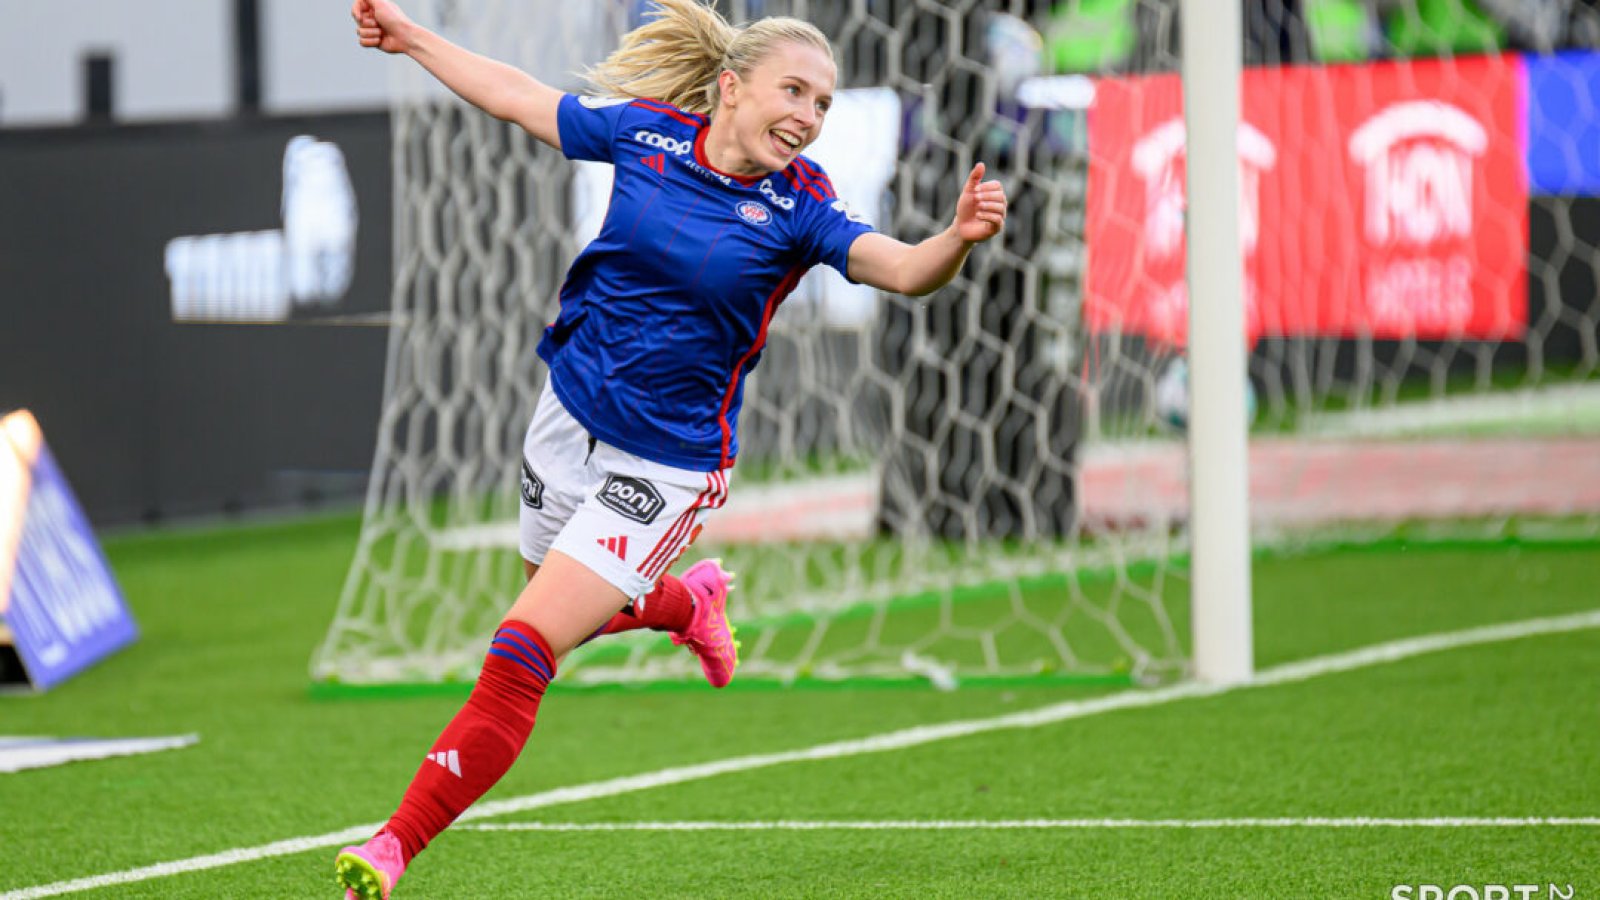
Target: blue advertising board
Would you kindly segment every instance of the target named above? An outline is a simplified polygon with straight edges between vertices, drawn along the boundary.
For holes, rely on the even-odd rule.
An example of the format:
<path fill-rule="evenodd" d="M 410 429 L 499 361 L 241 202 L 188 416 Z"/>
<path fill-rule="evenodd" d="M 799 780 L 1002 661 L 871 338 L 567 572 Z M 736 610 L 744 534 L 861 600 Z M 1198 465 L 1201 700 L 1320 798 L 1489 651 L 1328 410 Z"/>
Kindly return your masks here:
<path fill-rule="evenodd" d="M 1545 56 L 1527 55 L 1526 61 L 1528 109 L 1527 116 L 1529 189 L 1531 194 L 1561 196 L 1600 196 L 1600 53 L 1576 51 Z"/>
<path fill-rule="evenodd" d="M 0 420 L 0 547 L 0 616 L 29 682 L 38 691 L 50 688 L 136 639 L 138 631 L 87 519 L 44 442 L 36 422 L 27 412 L 16 412 Z"/>

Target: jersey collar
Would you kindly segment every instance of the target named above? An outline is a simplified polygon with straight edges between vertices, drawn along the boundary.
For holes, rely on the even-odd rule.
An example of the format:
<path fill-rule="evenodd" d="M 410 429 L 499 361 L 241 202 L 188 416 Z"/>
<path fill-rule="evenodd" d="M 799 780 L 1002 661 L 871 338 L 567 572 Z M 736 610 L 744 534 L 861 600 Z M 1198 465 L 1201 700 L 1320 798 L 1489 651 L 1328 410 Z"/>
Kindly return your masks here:
<path fill-rule="evenodd" d="M 704 151 L 704 143 L 709 129 L 709 125 L 700 128 L 696 136 L 693 149 L 696 162 L 708 170 L 718 175 L 731 179 L 736 183 L 745 187 L 752 187 L 764 178 L 770 177 L 770 175 L 765 175 L 750 177 L 744 177 L 721 171 L 710 163 Z"/>

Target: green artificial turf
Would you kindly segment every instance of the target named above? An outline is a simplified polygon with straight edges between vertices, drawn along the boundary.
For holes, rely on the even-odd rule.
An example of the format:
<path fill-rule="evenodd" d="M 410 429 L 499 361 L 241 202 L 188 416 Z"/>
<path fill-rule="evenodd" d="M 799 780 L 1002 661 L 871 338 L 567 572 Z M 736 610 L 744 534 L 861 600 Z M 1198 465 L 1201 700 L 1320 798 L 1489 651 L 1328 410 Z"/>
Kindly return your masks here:
<path fill-rule="evenodd" d="M 1287 817 L 1600 816 L 1600 634 L 1592 630 L 1464 648 L 1304 681 L 830 760 L 784 764 L 492 819 L 555 822 Z M 106 548 L 143 633 L 139 643 L 43 696 L 0 696 L 0 733 L 109 737 L 199 733 L 190 749 L 0 775 L 0 892 L 333 832 L 385 818 L 460 696 L 315 700 L 308 690 L 308 655 L 324 633 L 356 542 L 357 518 L 116 537 Z M 1578 898 L 1600 893 L 1600 828 L 893 831 L 540 833 L 449 830 L 414 864 L 395 897 L 1388 897 L 1393 884 L 1574 884 Z M 1104 684 L 997 688 L 616 693 L 552 692 L 529 748 L 488 801 L 749 754 L 774 753 L 957 719 L 978 719 L 1109 693 Z M 1254 574 L 1257 662 L 1262 668 L 1399 638 L 1600 607 L 1600 545 L 1393 545 L 1381 550 L 1345 549 L 1258 559 Z M 334 897 L 331 846 L 99 889 L 91 897 Z"/>

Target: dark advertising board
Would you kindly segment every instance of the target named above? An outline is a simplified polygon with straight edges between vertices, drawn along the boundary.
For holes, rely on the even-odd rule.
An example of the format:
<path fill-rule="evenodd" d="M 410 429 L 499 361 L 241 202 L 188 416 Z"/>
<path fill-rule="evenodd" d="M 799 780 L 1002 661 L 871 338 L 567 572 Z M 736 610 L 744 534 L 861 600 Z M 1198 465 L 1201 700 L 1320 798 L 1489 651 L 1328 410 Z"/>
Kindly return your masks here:
<path fill-rule="evenodd" d="M 112 126 L 0 132 L 0 404 L 0 411 L 28 408 L 37 417 L 92 521 L 106 523 L 257 508 L 360 492 L 371 460 L 382 390 L 391 263 L 391 178 L 388 116 L 374 114 L 142 126 Z"/>

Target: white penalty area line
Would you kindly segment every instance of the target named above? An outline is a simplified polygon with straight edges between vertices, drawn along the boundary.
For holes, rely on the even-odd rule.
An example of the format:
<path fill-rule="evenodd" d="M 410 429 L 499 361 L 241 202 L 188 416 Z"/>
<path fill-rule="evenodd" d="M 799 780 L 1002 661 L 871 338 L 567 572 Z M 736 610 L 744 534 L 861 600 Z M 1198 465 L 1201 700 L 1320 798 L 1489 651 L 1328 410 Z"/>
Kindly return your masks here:
<path fill-rule="evenodd" d="M 1558 818 L 1503 817 L 1493 818 L 1442 817 L 1430 818 L 1383 818 L 1371 817 L 1309 818 L 1149 819 L 902 820 L 870 821 L 689 821 L 573 823 L 520 822 L 510 823 L 470 823 L 458 827 L 464 830 L 484 832 L 694 832 L 717 831 L 896 831 L 1014 830 L 1215 829 L 1470 828 L 1600 827 L 1600 817 Z"/>
<path fill-rule="evenodd" d="M 1506 623 L 1385 643 L 1267 669 L 1248 682 L 1235 685 L 1180 684 L 1149 690 L 1134 690 L 1089 700 L 1070 701 L 1001 716 L 909 728 L 860 739 L 833 742 L 792 751 L 738 757 L 568 787 L 474 806 L 459 817 L 461 822 L 503 816 L 564 804 L 582 802 L 790 763 L 825 760 L 904 749 L 950 739 L 1010 729 L 1035 728 L 1108 712 L 1157 706 L 1181 700 L 1217 696 L 1239 690 L 1287 684 L 1449 650 L 1532 637 L 1600 628 L 1600 609 L 1582 613 Z M 30 900 L 172 876 L 359 842 L 374 833 L 383 823 L 370 823 L 316 836 L 303 837 L 138 868 L 10 891 L 0 895 L 0 900 Z"/>

